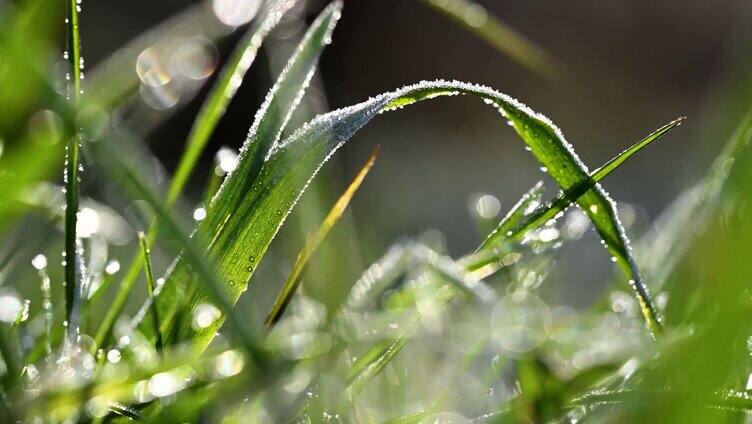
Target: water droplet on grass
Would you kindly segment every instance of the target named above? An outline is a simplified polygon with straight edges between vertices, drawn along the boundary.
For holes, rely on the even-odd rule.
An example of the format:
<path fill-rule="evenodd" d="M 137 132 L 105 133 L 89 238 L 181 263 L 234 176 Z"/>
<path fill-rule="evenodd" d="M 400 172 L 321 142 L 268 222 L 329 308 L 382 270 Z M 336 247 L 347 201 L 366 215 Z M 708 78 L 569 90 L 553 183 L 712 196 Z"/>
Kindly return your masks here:
<path fill-rule="evenodd" d="M 18 296 L 11 292 L 7 291 L 0 294 L 0 321 L 7 323 L 13 323 L 21 312 L 23 307 L 23 306 Z"/>
<path fill-rule="evenodd" d="M 40 253 L 35 256 L 31 261 L 32 266 L 37 270 L 41 270 L 47 267 L 47 260 L 46 256 Z"/>
<path fill-rule="evenodd" d="M 242 371 L 245 362 L 242 354 L 234 350 L 230 350 L 218 355 L 214 362 L 215 373 L 220 377 L 230 377 L 236 375 Z"/>
<path fill-rule="evenodd" d="M 116 273 L 120 270 L 120 265 L 119 261 L 113 259 L 109 261 L 105 267 L 105 273 L 109 275 L 112 275 Z"/>
<path fill-rule="evenodd" d="M 221 313 L 217 307 L 211 304 L 204 303 L 197 306 L 193 314 L 192 326 L 196 330 L 202 330 L 212 325 L 215 321 L 221 317 Z"/>
<path fill-rule="evenodd" d="M 206 217 L 206 211 L 203 207 L 199 207 L 194 210 L 193 215 L 193 219 L 198 222 L 203 221 Z"/>
<path fill-rule="evenodd" d="M 118 363 L 121 359 L 121 354 L 119 350 L 115 349 L 112 349 L 108 351 L 107 356 L 107 360 L 111 363 Z"/>
<path fill-rule="evenodd" d="M 242 25 L 250 21 L 257 13 L 262 2 L 258 0 L 213 0 L 212 4 L 212 8 L 217 18 L 226 25 L 234 27 Z"/>
<path fill-rule="evenodd" d="M 235 150 L 225 146 L 222 146 L 217 152 L 215 156 L 215 162 L 217 165 L 217 170 L 221 172 L 220 174 L 218 171 L 218 175 L 224 175 L 229 173 L 233 171 L 237 167 L 239 159 L 238 154 Z"/>
<path fill-rule="evenodd" d="M 494 218 L 498 215 L 501 206 L 499 201 L 494 195 L 486 194 L 479 197 L 475 205 L 475 210 L 480 217 L 486 219 L 490 219 Z"/>

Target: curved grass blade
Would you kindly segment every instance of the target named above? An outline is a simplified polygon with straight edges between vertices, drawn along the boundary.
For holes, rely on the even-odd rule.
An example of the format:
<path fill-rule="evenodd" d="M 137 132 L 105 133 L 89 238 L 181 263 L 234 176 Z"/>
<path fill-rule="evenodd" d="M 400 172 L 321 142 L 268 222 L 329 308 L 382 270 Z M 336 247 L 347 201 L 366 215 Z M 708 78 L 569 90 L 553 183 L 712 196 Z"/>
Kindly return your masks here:
<path fill-rule="evenodd" d="M 321 52 L 329 42 L 334 26 L 339 18 L 342 5 L 341 1 L 335 1 L 322 12 L 311 27 L 259 110 L 241 151 L 238 166 L 227 177 L 207 209 L 206 219 L 198 226 L 197 234 L 201 237 L 211 238 L 207 254 L 216 261 L 221 274 L 226 280 L 231 302 L 235 301 L 246 288 L 248 280 L 255 267 L 257 258 L 262 256 L 272 238 L 267 233 L 273 228 L 275 233 L 286 213 L 281 210 L 265 211 L 259 216 L 256 202 L 260 187 L 255 181 L 269 152 L 275 145 L 310 80 Z M 190 314 L 205 299 L 205 294 L 195 290 L 194 274 L 183 261 L 179 261 L 167 277 L 163 290 L 157 298 L 158 307 L 163 308 L 161 327 L 176 334 L 164 334 L 166 338 L 179 340 L 192 336 L 197 347 L 205 347 L 215 334 L 222 321 L 218 320 L 213 324 L 197 332 L 184 320 L 178 319 L 176 304 L 184 306 L 182 314 Z M 241 236 L 237 238 L 230 233 L 254 218 L 262 218 L 254 225 L 258 225 L 257 239 Z"/>
<path fill-rule="evenodd" d="M 155 347 L 158 352 L 161 352 L 163 348 L 163 343 L 159 323 L 158 312 L 155 307 L 153 300 L 155 289 L 155 284 L 150 255 L 150 249 L 145 235 L 142 231 L 138 233 L 139 243 L 144 260 L 147 286 L 147 294 L 152 300 L 152 309 L 151 307 L 153 327 L 155 336 Z"/>
<path fill-rule="evenodd" d="M 177 200 L 217 124 L 223 115 L 237 88 L 253 62 L 264 38 L 274 28 L 286 11 L 296 2 L 289 0 L 269 2 L 267 9 L 260 12 L 263 18 L 251 27 L 235 49 L 204 102 L 194 123 L 186 143 L 187 147 L 184 151 L 168 190 L 166 203 L 169 207 Z M 143 256 L 136 255 L 122 281 L 117 294 L 95 336 L 97 346 L 104 344 L 112 329 L 116 320 L 120 316 L 143 265 Z M 147 246 L 152 247 L 156 236 L 156 227 L 152 226 L 148 231 Z"/>
<path fill-rule="evenodd" d="M 557 65 L 547 52 L 526 37 L 497 18 L 489 14 L 484 7 L 470 0 L 422 0 L 428 5 L 453 20 L 500 52 L 539 76 L 549 80 L 557 79 L 556 69 Z"/>
<path fill-rule="evenodd" d="M 371 154 L 359 172 L 333 206 L 316 232 L 309 236 L 297 257 L 290 274 L 274 303 L 265 321 L 266 331 L 270 330 L 282 316 L 299 285 L 304 270 L 309 259 L 334 226 L 339 220 L 375 162 L 379 151 L 378 146 Z"/>
<path fill-rule="evenodd" d="M 293 184 L 303 188 L 325 160 L 358 130 L 380 112 L 397 109 L 419 101 L 440 96 L 463 94 L 478 97 L 498 108 L 512 125 L 550 176 L 566 191 L 574 188 L 589 176 L 587 169 L 582 163 L 556 127 L 546 118 L 532 111 L 514 99 L 488 88 L 459 82 L 436 81 L 421 83 L 379 96 L 361 104 L 320 116 L 291 137 L 272 154 L 265 165 L 267 173 L 261 175 L 259 187 L 266 187 L 270 192 L 261 191 L 259 195 L 275 197 L 278 201 L 274 206 L 293 204 L 297 197 L 296 193 L 284 194 L 279 187 L 287 187 Z M 630 277 L 630 281 L 642 307 L 643 315 L 651 331 L 655 332 L 660 326 L 656 311 L 629 252 L 628 240 L 617 217 L 613 203 L 597 182 L 593 187 L 578 198 L 577 202 L 593 222 L 606 247 L 621 267 Z"/>
<path fill-rule="evenodd" d="M 229 282 L 246 282 L 252 276 L 254 260 L 262 256 L 292 207 L 328 157 L 376 115 L 434 97 L 463 94 L 481 98 L 498 109 L 514 128 L 546 170 L 564 190 L 570 190 L 590 175 L 559 131 L 550 121 L 510 97 L 489 88 L 460 82 L 436 81 L 421 83 L 381 95 L 363 103 L 322 115 L 310 122 L 272 150 L 261 171 L 245 194 L 244 202 L 234 211 L 221 212 L 219 216 L 229 216 L 226 221 L 214 217 L 202 230 L 215 235 L 210 248 L 211 255 L 219 258 L 219 267 Z M 634 282 L 633 287 L 643 307 L 644 318 L 654 332 L 659 326 L 655 309 L 629 253 L 628 241 L 617 218 L 613 203 L 598 184 L 578 198 L 578 203 L 590 217 L 610 252 Z M 178 281 L 192 278 L 188 269 L 179 263 L 170 277 Z M 216 204 L 224 206 L 229 182 L 227 180 L 214 200 Z M 245 284 L 229 285 L 235 300 L 245 288 Z M 177 289 L 172 287 L 173 294 L 162 299 L 167 304 L 176 302 Z M 192 307 L 200 301 L 201 295 L 196 292 L 186 304 Z M 215 329 L 209 329 L 206 334 L 193 336 L 210 341 Z M 241 163 L 248 158 L 241 156 Z M 184 331 L 191 331 L 183 324 Z"/>
<path fill-rule="evenodd" d="M 536 191 L 537 185 L 529 192 L 523 198 L 501 222 L 494 231 L 492 231 L 478 248 L 476 252 L 498 245 L 506 241 L 516 240 L 523 236 L 526 232 L 554 218 L 568 207 L 582 195 L 592 188 L 610 173 L 635 154 L 683 122 L 685 118 L 680 118 L 663 126 L 619 154 L 594 172 L 587 178 L 566 192 L 561 192 L 551 201 L 536 208 L 533 212 L 526 216 L 522 207 L 530 193 Z"/>
<path fill-rule="evenodd" d="M 75 305 L 80 299 L 80 281 L 82 277 L 79 267 L 79 241 L 76 233 L 79 196 L 79 150 L 81 139 L 80 134 L 68 135 L 67 139 L 64 178 L 66 197 L 65 222 L 65 285 L 66 319 L 68 323 L 68 332 L 69 338 L 74 337 L 77 327 L 76 309 Z M 67 97 L 75 106 L 79 104 L 81 92 L 81 54 L 78 19 L 78 5 L 76 0 L 68 0 L 66 9 L 67 51 L 65 55 L 68 60 L 68 68 L 66 78 L 68 82 Z"/>

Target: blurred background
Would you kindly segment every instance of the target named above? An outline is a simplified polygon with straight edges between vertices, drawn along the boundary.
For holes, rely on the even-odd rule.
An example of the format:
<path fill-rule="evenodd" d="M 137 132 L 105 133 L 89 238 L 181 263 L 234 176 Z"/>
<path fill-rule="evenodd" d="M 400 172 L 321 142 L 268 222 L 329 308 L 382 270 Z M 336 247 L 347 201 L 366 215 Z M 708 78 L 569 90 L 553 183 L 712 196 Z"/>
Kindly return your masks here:
<path fill-rule="evenodd" d="M 419 0 L 348 0 L 331 46 L 324 52 L 317 78 L 293 122 L 299 125 L 318 113 L 363 101 L 371 96 L 417 81 L 444 78 L 485 84 L 517 98 L 555 121 L 591 170 L 663 124 L 680 116 L 688 116 L 687 123 L 616 171 L 603 184 L 617 202 L 633 239 L 646 231 L 664 207 L 702 175 L 726 139 L 738 115 L 727 116 L 728 108 L 720 104 L 727 94 L 746 89 L 737 83 L 752 46 L 752 2 L 739 0 L 664 2 L 640 1 L 478 1 L 488 15 L 495 16 L 548 52 L 553 64 L 549 78 L 540 76 L 510 59 Z M 341 222 L 314 259 L 304 285 L 309 292 L 344 293 L 361 272 L 398 239 L 424 237 L 443 243 L 454 257 L 470 252 L 524 192 L 544 176 L 531 156 L 494 110 L 471 98 L 450 98 L 421 104 L 396 113 L 383 115 L 365 128 L 327 164 L 288 221 L 257 272 L 251 290 L 269 297 L 285 278 L 306 233 L 315 228 L 377 143 L 383 146 L 378 161 Z M 242 144 L 254 114 L 307 26 L 326 3 L 312 0 L 288 14 L 270 36 L 215 133 L 181 206 L 187 217 L 199 206 L 207 177 L 214 167 L 214 155 L 223 145 L 236 150 Z M 200 39 L 203 53 L 201 83 L 189 91 L 153 96 L 145 92 L 127 114 L 154 117 L 154 130 L 144 129 L 148 146 L 161 162 L 157 175 L 173 172 L 190 127 L 214 76 L 243 32 L 215 22 L 216 40 Z M 123 2 L 104 0 L 85 3 L 80 24 L 87 69 L 93 69 L 117 48 L 185 8 L 213 6 L 177 0 Z M 557 281 L 548 285 L 561 303 L 588 306 L 612 280 L 613 266 L 592 231 L 559 251 Z M 163 270 L 170 257 L 156 258 Z"/>

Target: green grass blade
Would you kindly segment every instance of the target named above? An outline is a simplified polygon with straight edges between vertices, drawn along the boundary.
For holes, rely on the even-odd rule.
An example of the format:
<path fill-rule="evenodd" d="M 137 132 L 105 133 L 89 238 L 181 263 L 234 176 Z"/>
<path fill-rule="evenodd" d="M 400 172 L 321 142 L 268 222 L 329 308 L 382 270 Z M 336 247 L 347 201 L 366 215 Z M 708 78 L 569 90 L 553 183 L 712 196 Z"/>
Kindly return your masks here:
<path fill-rule="evenodd" d="M 631 389 L 601 390 L 596 389 L 576 398 L 571 401 L 571 406 L 583 406 L 590 407 L 600 405 L 611 405 L 628 403 L 641 394 L 635 390 Z M 707 407 L 727 410 L 740 411 L 748 413 L 752 411 L 752 399 L 747 392 L 732 390 L 725 390 L 714 394 L 709 401 Z M 663 390 L 656 390 L 656 394 L 663 392 L 669 392 L 672 390 L 667 388 Z"/>
<path fill-rule="evenodd" d="M 238 87 L 238 81 L 241 81 L 252 64 L 264 38 L 276 25 L 284 14 L 295 2 L 291 1 L 276 1 L 270 3 L 269 9 L 259 12 L 264 18 L 254 23 L 235 49 L 204 102 L 186 142 L 187 146 L 182 155 L 175 175 L 170 183 L 167 196 L 167 206 L 172 205 L 179 197 L 200 155 Z M 100 346 L 105 344 L 117 319 L 121 313 L 137 279 L 143 264 L 143 256 L 136 255 L 128 268 L 112 303 L 95 336 L 96 345 Z M 147 233 L 147 246 L 152 247 L 157 233 L 157 226 L 152 226 Z"/>
<path fill-rule="evenodd" d="M 331 34 L 341 14 L 342 1 L 334 1 L 323 11 L 312 25 L 266 98 L 264 103 L 257 113 L 247 138 L 240 152 L 241 156 L 237 168 L 227 176 L 227 182 L 219 188 L 223 200 L 212 204 L 204 223 L 205 227 L 223 227 L 244 200 L 271 149 L 276 145 L 282 132 L 301 99 L 312 76 L 323 48 L 330 42 Z"/>
<path fill-rule="evenodd" d="M 375 162 L 378 155 L 378 146 L 371 154 L 359 172 L 333 206 L 316 232 L 307 238 L 303 247 L 297 257 L 290 274 L 274 303 L 265 321 L 267 331 L 280 319 L 298 287 L 304 270 L 309 259 L 334 226 L 339 220 Z"/>
<path fill-rule="evenodd" d="M 67 134 L 66 159 L 64 178 L 66 197 L 65 224 L 65 283 L 66 317 L 69 337 L 73 337 L 76 331 L 77 323 L 76 314 L 74 306 L 78 301 L 80 287 L 79 254 L 78 241 L 76 233 L 79 196 L 79 151 L 81 139 L 80 134 Z M 66 10 L 67 50 L 65 55 L 68 60 L 68 70 L 66 76 L 68 82 L 67 97 L 75 105 L 79 104 L 81 93 L 81 55 L 78 18 L 78 5 L 76 0 L 68 0 Z"/>
<path fill-rule="evenodd" d="M 235 301 L 245 289 L 258 259 L 262 256 L 271 240 L 270 232 L 276 232 L 286 211 L 259 209 L 256 203 L 260 191 L 256 178 L 269 152 L 276 143 L 288 120 L 298 103 L 312 75 L 322 50 L 329 42 L 334 26 L 339 18 L 342 5 L 341 1 L 335 1 L 321 13 L 312 25 L 262 105 L 241 151 L 237 168 L 228 175 L 207 210 L 207 218 L 199 225 L 197 234 L 210 240 L 207 254 L 216 261 L 227 286 L 231 300 Z M 206 295 L 195 290 L 193 272 L 180 260 L 167 277 L 162 293 L 158 298 L 158 306 L 164 309 L 162 327 L 177 332 L 176 339 L 193 338 L 197 345 L 205 347 L 214 336 L 221 320 L 197 332 L 184 320 L 180 323 L 175 305 L 179 303 L 185 307 L 183 314 L 191 314 Z M 260 217 L 255 224 L 259 230 L 254 237 L 239 234 L 237 238 L 231 234 L 238 226 Z M 165 334 L 169 340 L 173 335 Z"/>
<path fill-rule="evenodd" d="M 459 82 L 436 81 L 421 83 L 381 95 L 363 103 L 319 116 L 271 150 L 258 176 L 254 178 L 254 167 L 248 163 L 258 159 L 258 149 L 245 148 L 241 154 L 241 164 L 220 190 L 209 213 L 214 215 L 203 223 L 199 231 L 214 235 L 210 248 L 210 255 L 219 259 L 219 267 L 236 299 L 245 288 L 245 283 L 252 274 L 256 260 L 262 256 L 292 207 L 328 157 L 379 113 L 397 109 L 424 100 L 436 97 L 461 94 L 477 97 L 496 107 L 514 128 L 550 176 L 565 190 L 569 190 L 588 177 L 589 173 L 556 127 L 547 119 L 508 96 L 488 88 Z M 629 276 L 643 309 L 643 315 L 651 330 L 656 331 L 660 324 L 653 304 L 629 252 L 628 241 L 617 218 L 613 203 L 598 184 L 578 198 L 578 203 L 590 217 L 609 251 Z M 181 280 L 191 279 L 190 271 L 179 263 L 170 279 Z M 177 286 L 162 300 L 168 304 L 177 302 Z M 202 294 L 196 293 L 185 303 L 191 307 L 200 302 Z M 204 335 L 195 335 L 194 339 L 210 340 L 214 332 L 210 327 Z M 245 178 L 238 183 L 234 178 Z"/>
<path fill-rule="evenodd" d="M 142 231 L 138 233 L 139 243 L 144 260 L 147 286 L 147 293 L 150 299 L 151 304 L 152 320 L 155 337 L 155 347 L 159 353 L 163 348 L 163 343 L 159 323 L 158 312 L 154 302 L 155 284 L 150 255 L 150 249 L 145 235 Z"/>
<path fill-rule="evenodd" d="M 294 5 L 295 1 L 284 1 L 272 10 L 261 14 L 266 16 L 260 23 L 247 31 L 234 50 L 203 103 L 189 134 L 186 142 L 186 146 L 168 190 L 167 199 L 167 204 L 172 204 L 178 198 L 217 124 L 224 113 L 248 70 L 254 61 L 263 41 L 288 9 Z"/>
<path fill-rule="evenodd" d="M 293 204 L 297 197 L 296 193 L 281 193 L 292 185 L 303 188 L 326 159 L 331 154 L 372 118 L 381 112 L 397 109 L 423 100 L 441 96 L 462 94 L 478 97 L 498 108 L 542 165 L 544 170 L 566 191 L 574 188 L 589 176 L 588 171 L 558 130 L 548 119 L 536 113 L 512 98 L 489 88 L 458 82 L 437 81 L 417 84 L 394 92 L 384 94 L 361 104 L 320 116 L 288 139 L 270 157 L 266 164 L 267 173 L 261 176 L 260 187 L 264 187 L 272 193 L 261 190 L 261 195 L 275 197 L 278 201 L 272 207 Z M 598 184 L 578 198 L 577 202 L 593 222 L 606 247 L 627 275 L 641 305 L 644 318 L 651 331 L 656 332 L 660 326 L 655 308 L 630 253 L 629 242 L 617 217 L 613 203 L 603 189 Z M 240 228 L 231 232 L 234 236 Z"/>
<path fill-rule="evenodd" d="M 557 65 L 547 52 L 526 37 L 497 18 L 489 14 L 484 7 L 470 0 L 421 0 L 426 4 L 453 20 L 500 52 L 536 74 L 549 80 L 557 79 Z"/>
<path fill-rule="evenodd" d="M 4 375 L 2 377 L 3 386 L 4 386 L 6 390 L 17 390 L 17 382 L 20 376 L 21 369 L 20 366 L 20 360 L 10 337 L 11 333 L 10 328 L 3 324 L 0 328 L 0 355 L 3 361 L 5 369 Z"/>
<path fill-rule="evenodd" d="M 619 154 L 594 172 L 590 177 L 597 182 L 598 182 L 635 154 L 661 137 L 669 131 L 682 124 L 686 119 L 685 117 L 681 117 L 666 124 Z"/>
<path fill-rule="evenodd" d="M 243 322 L 233 311 L 232 304 L 228 299 L 224 283 L 217 275 L 210 265 L 199 248 L 195 246 L 196 241 L 184 232 L 173 213 L 140 179 L 137 172 L 131 167 L 117 159 L 118 155 L 104 142 L 98 142 L 92 149 L 94 156 L 101 164 L 103 169 L 107 170 L 116 182 L 125 188 L 134 195 L 143 199 L 153 207 L 156 216 L 174 245 L 182 252 L 181 256 L 200 277 L 196 279 L 202 287 L 208 298 L 216 305 L 223 317 L 227 317 L 234 332 L 239 338 L 244 348 L 251 354 L 257 353 L 255 342 Z"/>
<path fill-rule="evenodd" d="M 549 202 L 537 208 L 525 217 L 524 208 L 519 207 L 528 198 L 524 197 L 515 207 L 508 216 L 504 218 L 495 230 L 491 232 L 476 251 L 480 251 L 500 244 L 506 241 L 517 240 L 527 232 L 554 218 L 568 207 L 582 195 L 591 189 L 611 172 L 635 154 L 683 122 L 684 118 L 680 118 L 663 126 L 618 155 L 592 173 L 589 177 L 565 192 L 561 192 Z"/>

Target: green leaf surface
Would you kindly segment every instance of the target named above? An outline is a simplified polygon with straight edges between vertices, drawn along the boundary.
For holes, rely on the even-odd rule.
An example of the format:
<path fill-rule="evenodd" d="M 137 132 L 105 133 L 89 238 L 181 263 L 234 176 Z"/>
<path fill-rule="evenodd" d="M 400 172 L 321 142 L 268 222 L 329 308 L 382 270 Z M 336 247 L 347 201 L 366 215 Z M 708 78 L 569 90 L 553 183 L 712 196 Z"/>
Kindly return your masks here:
<path fill-rule="evenodd" d="M 197 240 L 188 236 L 182 229 L 178 219 L 174 214 L 140 178 L 133 166 L 118 159 L 108 142 L 102 142 L 94 144 L 91 150 L 94 156 L 108 172 L 114 180 L 135 197 L 142 198 L 153 207 L 156 216 L 174 245 L 181 252 L 181 261 L 189 266 L 199 276 L 196 280 L 202 287 L 202 291 L 224 317 L 228 317 L 233 329 L 246 351 L 258 360 L 260 356 L 253 337 L 232 308 L 232 304 L 228 298 L 223 282 L 203 256 Z"/>

